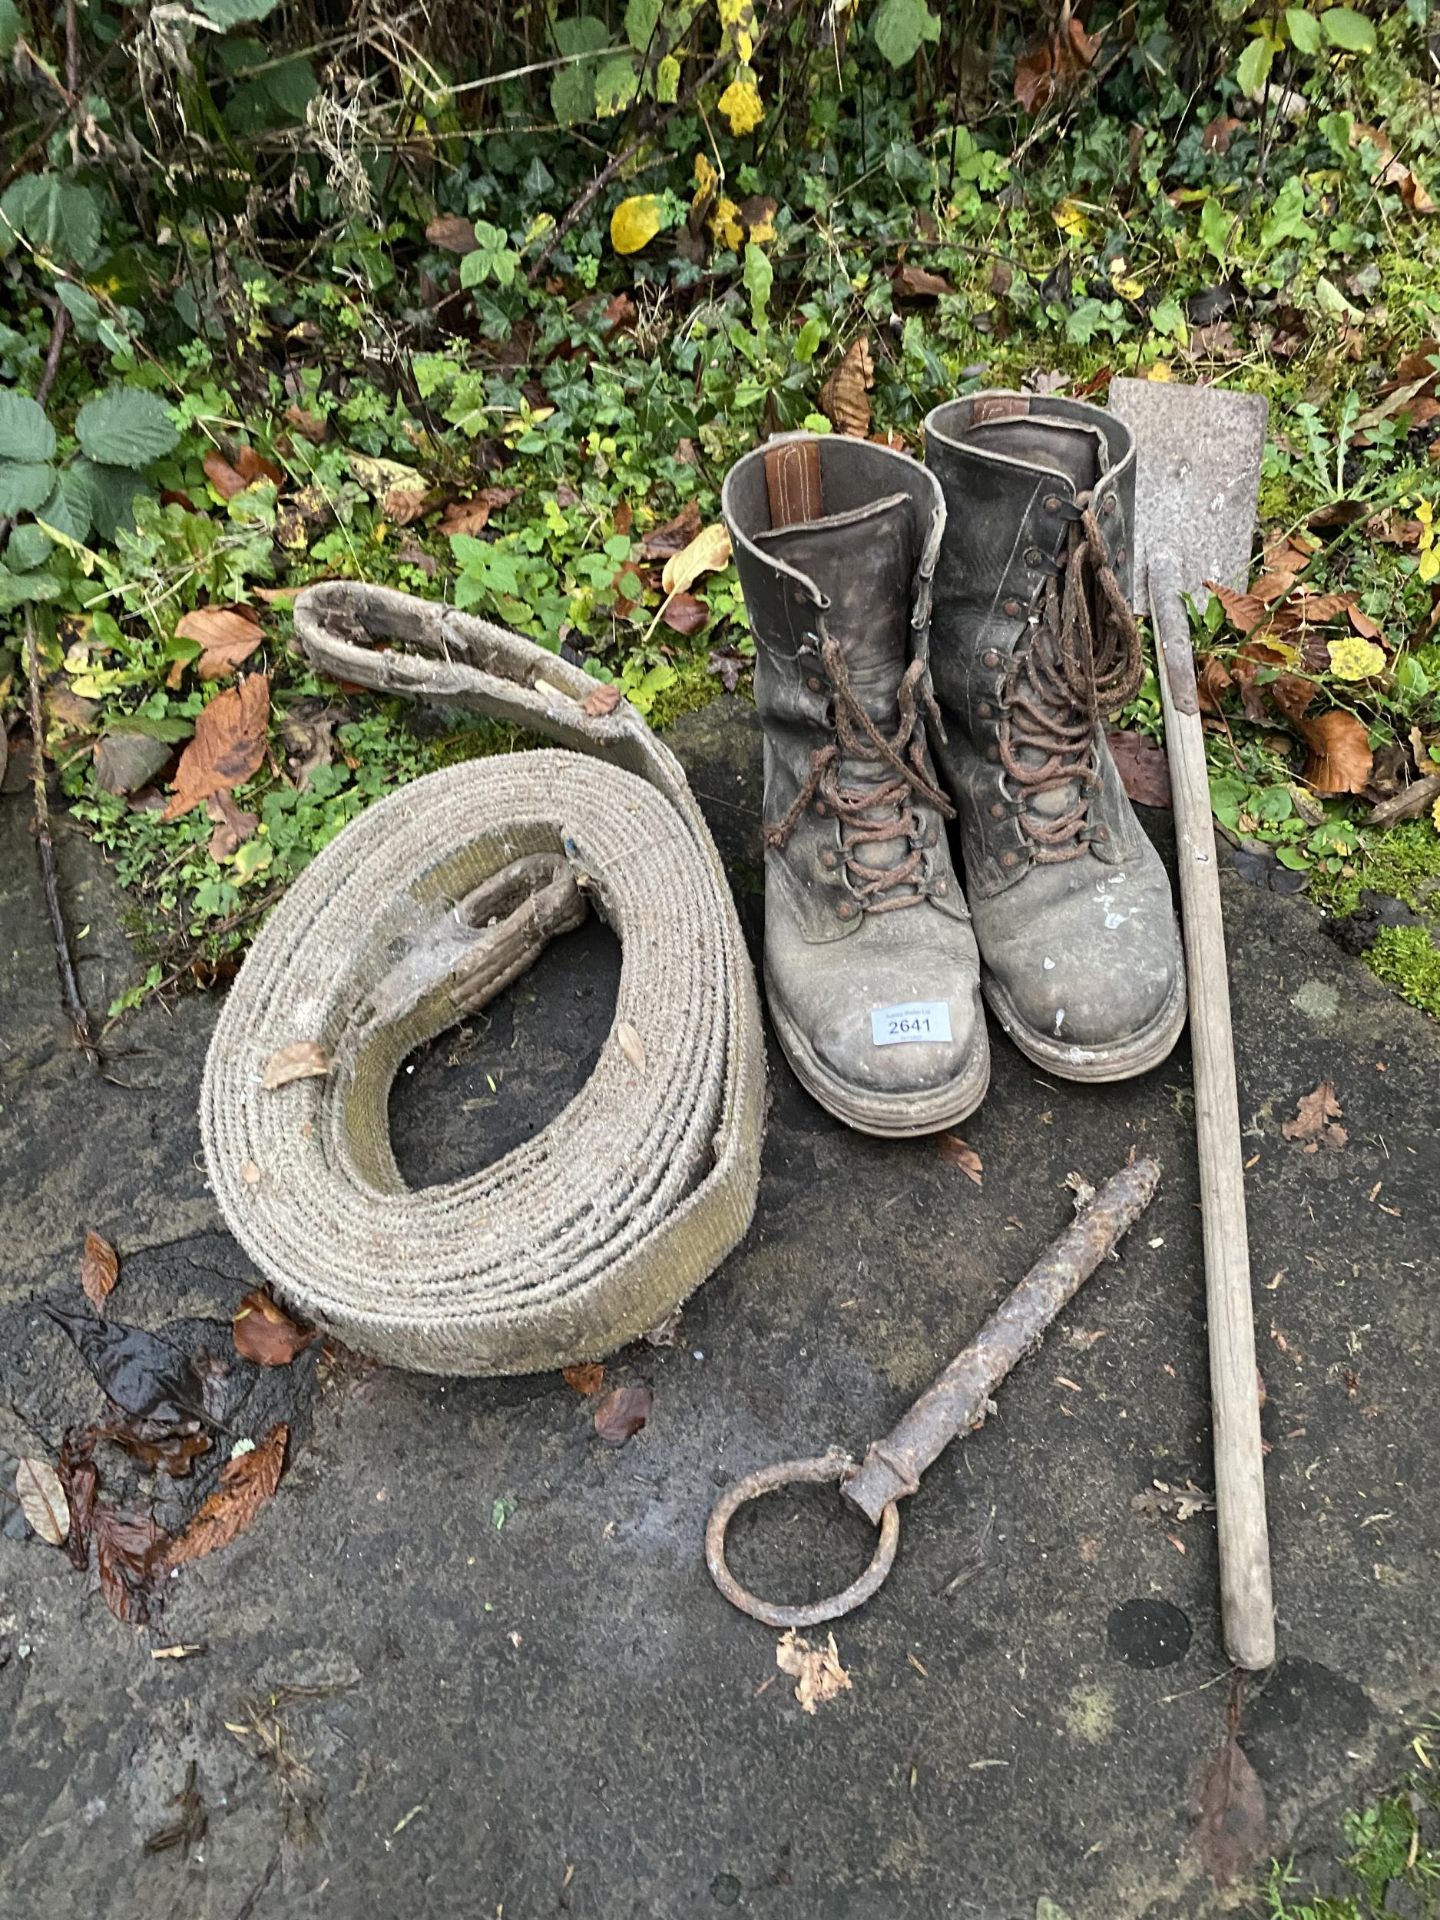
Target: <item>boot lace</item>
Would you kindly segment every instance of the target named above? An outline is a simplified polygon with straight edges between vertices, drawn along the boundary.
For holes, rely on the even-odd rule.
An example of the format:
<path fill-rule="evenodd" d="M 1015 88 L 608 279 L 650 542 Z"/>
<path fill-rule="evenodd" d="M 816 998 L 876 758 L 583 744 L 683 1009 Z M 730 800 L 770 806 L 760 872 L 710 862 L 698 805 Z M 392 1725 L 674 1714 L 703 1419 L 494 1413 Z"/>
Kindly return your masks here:
<path fill-rule="evenodd" d="M 1037 863 L 1057 863 L 1081 857 L 1090 845 L 1087 824 L 1091 799 L 1100 786 L 1096 744 L 1098 724 L 1136 694 L 1144 674 L 1138 626 L 1110 563 L 1109 551 L 1088 493 L 1077 498 L 1078 515 L 1069 526 L 1066 547 L 1045 587 L 1042 614 L 1030 646 L 1012 655 L 1002 690 L 998 741 L 1001 764 L 1019 801 L 1018 816 Z M 1035 812 L 1033 802 L 1041 793 L 1073 785 L 1078 789 L 1075 805 L 1054 817 Z M 1045 755 L 1037 764 L 1020 758 L 1022 748 Z"/>
<path fill-rule="evenodd" d="M 785 816 L 765 828 L 766 846 L 782 849 L 807 808 L 818 799 L 832 810 L 841 826 L 841 849 L 850 889 L 862 912 L 889 912 L 922 904 L 931 894 L 923 872 L 926 848 L 917 844 L 894 866 L 877 867 L 859 857 L 861 849 L 892 841 L 923 839 L 924 825 L 915 811 L 916 801 L 933 808 L 945 818 L 953 818 L 955 808 L 927 775 L 925 730 L 921 710 L 939 720 L 925 660 L 916 658 L 901 677 L 897 698 L 899 721 L 895 733 L 887 738 L 855 695 L 838 641 L 826 635 L 821 641 L 821 658 L 833 690 L 835 740 L 812 753 L 807 776 Z M 887 770 L 873 784 L 840 785 L 840 767 L 845 758 Z"/>

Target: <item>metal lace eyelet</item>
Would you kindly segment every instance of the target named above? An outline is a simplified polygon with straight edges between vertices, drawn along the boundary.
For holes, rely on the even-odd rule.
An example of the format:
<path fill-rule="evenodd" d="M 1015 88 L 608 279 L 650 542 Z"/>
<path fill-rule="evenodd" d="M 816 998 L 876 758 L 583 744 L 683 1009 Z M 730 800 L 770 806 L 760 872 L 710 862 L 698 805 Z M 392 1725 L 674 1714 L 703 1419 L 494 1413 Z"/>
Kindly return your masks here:
<path fill-rule="evenodd" d="M 843 920 L 849 920 L 853 918 L 857 910 L 854 904 L 849 901 L 842 901 L 836 904 L 835 912 L 837 917 Z"/>
<path fill-rule="evenodd" d="M 1001 865 L 1007 869 L 1014 869 L 1020 862 L 1021 856 L 1017 851 L 1007 850 L 1001 856 Z"/>
<path fill-rule="evenodd" d="M 924 846 L 932 848 L 938 844 L 938 831 L 934 828 L 930 828 L 924 836 Z"/>
<path fill-rule="evenodd" d="M 839 864 L 839 856 L 834 850 L 826 849 L 821 852 L 819 857 L 821 866 L 827 870 L 833 871 Z"/>
<path fill-rule="evenodd" d="M 948 882 L 942 879 L 935 882 L 931 891 L 938 897 L 943 897 L 947 895 L 948 891 Z"/>
<path fill-rule="evenodd" d="M 992 743 L 985 748 L 985 758 L 992 763 L 998 763 L 1000 759 L 1000 751 L 998 745 Z"/>
<path fill-rule="evenodd" d="M 977 705 L 976 711 L 978 716 L 985 719 L 992 717 L 994 711 L 992 705 L 986 701 L 980 701 Z"/>
<path fill-rule="evenodd" d="M 1115 558 L 1115 564 L 1119 566 L 1124 566 L 1128 559 L 1128 548 L 1122 547 L 1116 551 Z"/>
<path fill-rule="evenodd" d="M 1002 801 L 998 801 L 991 804 L 989 811 L 992 818 L 998 820 L 1004 820 L 1008 815 L 1009 809 L 1006 803 Z"/>
<path fill-rule="evenodd" d="M 1032 546 L 1026 550 L 1024 558 L 1026 566 L 1032 568 L 1039 568 L 1045 565 L 1045 554 L 1036 546 Z"/>
<path fill-rule="evenodd" d="M 1023 612 L 1022 604 L 1019 600 L 1012 598 L 1006 600 L 1003 604 L 1003 611 L 1007 617 L 1018 618 Z M 988 665 L 998 663 L 998 658 L 987 654 L 985 658 Z"/>
<path fill-rule="evenodd" d="M 1109 840 L 1109 829 L 1103 825 L 1098 825 L 1092 829 L 1090 835 L 1091 839 L 1097 842 L 1104 842 Z"/>
<path fill-rule="evenodd" d="M 1063 503 L 1060 497 L 1054 493 L 1045 498 L 1044 507 L 1046 511 L 1053 514 L 1061 511 Z"/>
<path fill-rule="evenodd" d="M 816 815 L 823 818 L 828 817 L 829 811 L 827 804 L 820 800 L 814 801 L 814 811 Z"/>
<path fill-rule="evenodd" d="M 1104 516 L 1109 517 L 1113 515 L 1117 509 L 1116 497 L 1112 494 L 1105 496 L 1101 510 Z"/>
<path fill-rule="evenodd" d="M 820 693 L 823 689 L 824 683 L 819 676 L 811 675 L 807 677 L 805 684 L 808 690 L 814 693 Z"/>
<path fill-rule="evenodd" d="M 993 669 L 998 668 L 1001 662 L 999 653 L 994 649 L 987 649 L 982 655 L 982 663 L 986 668 Z M 1005 609 L 1008 614 L 1013 606 L 1018 614 L 1019 602 L 1008 602 Z"/>

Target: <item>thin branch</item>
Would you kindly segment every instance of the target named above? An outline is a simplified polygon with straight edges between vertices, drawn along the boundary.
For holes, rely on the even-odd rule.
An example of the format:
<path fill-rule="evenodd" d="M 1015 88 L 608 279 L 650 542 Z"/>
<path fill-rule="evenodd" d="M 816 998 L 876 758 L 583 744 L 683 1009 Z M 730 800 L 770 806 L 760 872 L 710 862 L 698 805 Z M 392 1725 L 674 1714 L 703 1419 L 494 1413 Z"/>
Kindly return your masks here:
<path fill-rule="evenodd" d="M 27 607 L 25 619 L 25 659 L 31 728 L 31 750 L 36 836 L 43 882 L 51 924 L 63 1006 L 74 1030 L 76 1043 L 83 1051 L 91 1068 L 99 1072 L 101 1064 L 74 969 L 59 890 L 50 824 L 43 749 L 43 716 L 38 649 L 33 615 Z"/>

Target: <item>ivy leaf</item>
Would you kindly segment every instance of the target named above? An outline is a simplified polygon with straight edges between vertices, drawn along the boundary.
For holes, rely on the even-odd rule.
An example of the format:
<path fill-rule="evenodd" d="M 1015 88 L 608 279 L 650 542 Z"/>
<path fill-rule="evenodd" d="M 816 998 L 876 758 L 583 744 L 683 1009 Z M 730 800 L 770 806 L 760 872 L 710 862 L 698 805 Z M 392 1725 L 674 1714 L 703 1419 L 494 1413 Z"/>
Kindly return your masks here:
<path fill-rule="evenodd" d="M 1320 30 L 1331 45 L 1346 51 L 1365 53 L 1374 51 L 1376 42 L 1372 23 L 1362 15 L 1348 7 L 1333 7 L 1321 14 L 1319 21 Z"/>
<path fill-rule="evenodd" d="M 556 44 L 562 56 L 570 58 L 572 63 L 559 71 L 552 80 L 550 90 L 551 105 L 557 121 L 566 126 L 593 119 L 595 113 L 595 72 L 593 63 L 575 56 L 599 52 L 610 45 L 610 35 L 605 22 L 597 17 L 586 15 L 555 20 L 553 29 Z"/>
<path fill-rule="evenodd" d="M 624 22 L 626 35 L 633 49 L 643 54 L 649 46 L 662 11 L 662 0 L 628 0 Z"/>
<path fill-rule="evenodd" d="M 56 436 L 41 406 L 33 398 L 5 389 L 0 389 L 0 446 L 4 459 L 21 463 L 41 463 L 49 461 L 55 452 Z"/>
<path fill-rule="evenodd" d="M 1284 17 L 1292 45 L 1302 54 L 1313 56 L 1320 51 L 1322 40 L 1320 23 L 1314 15 L 1301 8 L 1286 8 Z"/>
<path fill-rule="evenodd" d="M 265 19 L 274 11 L 279 0 L 196 0 L 197 11 L 223 31 L 244 23 L 253 23 Z"/>
<path fill-rule="evenodd" d="M 88 401 L 81 409 L 75 424 L 76 436 L 83 450 L 92 460 L 110 466 L 142 468 L 171 451 L 180 437 L 164 403 L 155 395 L 132 387 L 116 386 Z"/>
<path fill-rule="evenodd" d="M 1266 34 L 1262 33 L 1250 40 L 1240 59 L 1237 70 L 1237 82 L 1241 91 L 1252 99 L 1262 91 L 1269 76 L 1276 47 Z"/>
<path fill-rule="evenodd" d="M 1314 239 L 1314 231 L 1304 218 L 1304 184 L 1300 175 L 1292 175 L 1281 188 L 1261 229 L 1259 244 L 1262 253 L 1268 253 L 1286 240 L 1307 243 Z"/>
<path fill-rule="evenodd" d="M 878 50 L 890 66 L 897 68 L 908 64 L 924 42 L 937 42 L 940 34 L 940 22 L 923 0 L 882 0 L 872 24 L 872 36 Z"/>
<path fill-rule="evenodd" d="M 0 460 L 0 517 L 11 518 L 20 513 L 37 509 L 48 497 L 56 480 L 54 470 L 48 464 Z"/>

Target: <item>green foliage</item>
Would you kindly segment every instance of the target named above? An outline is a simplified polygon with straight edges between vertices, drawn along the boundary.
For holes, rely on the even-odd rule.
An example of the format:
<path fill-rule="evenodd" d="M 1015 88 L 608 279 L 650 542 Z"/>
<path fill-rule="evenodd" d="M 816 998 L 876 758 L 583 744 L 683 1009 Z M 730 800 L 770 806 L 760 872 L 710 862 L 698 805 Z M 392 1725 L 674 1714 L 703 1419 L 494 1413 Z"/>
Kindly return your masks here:
<path fill-rule="evenodd" d="M 1421 925 L 1382 928 L 1367 958 L 1377 976 L 1391 985 L 1411 1004 L 1440 1020 L 1440 952 L 1430 931 Z M 1432 1858 L 1431 1877 L 1440 1877 L 1440 1858 Z"/>

